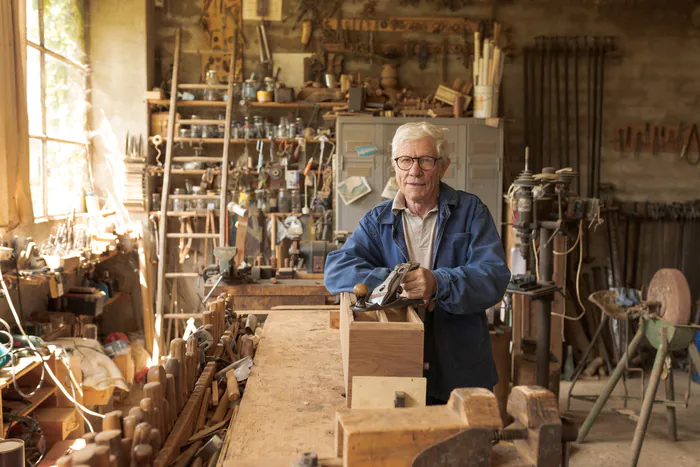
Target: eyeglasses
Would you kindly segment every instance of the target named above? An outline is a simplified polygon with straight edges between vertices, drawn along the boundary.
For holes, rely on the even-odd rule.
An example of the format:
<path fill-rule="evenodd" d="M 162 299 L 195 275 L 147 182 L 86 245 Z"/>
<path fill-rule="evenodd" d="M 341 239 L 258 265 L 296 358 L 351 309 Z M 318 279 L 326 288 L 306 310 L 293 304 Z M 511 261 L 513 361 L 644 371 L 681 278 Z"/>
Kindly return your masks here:
<path fill-rule="evenodd" d="M 404 170 L 410 170 L 417 159 L 420 168 L 424 170 L 432 170 L 435 166 L 438 160 L 443 159 L 440 157 L 436 158 L 428 156 L 418 157 L 401 156 L 394 159 L 399 169 Z"/>

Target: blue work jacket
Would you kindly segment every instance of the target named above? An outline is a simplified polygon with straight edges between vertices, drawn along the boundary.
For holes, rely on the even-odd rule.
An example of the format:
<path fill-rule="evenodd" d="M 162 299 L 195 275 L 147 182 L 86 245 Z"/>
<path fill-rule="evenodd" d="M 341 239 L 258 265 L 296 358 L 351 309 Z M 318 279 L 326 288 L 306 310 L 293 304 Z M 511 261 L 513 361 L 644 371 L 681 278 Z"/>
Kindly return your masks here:
<path fill-rule="evenodd" d="M 502 244 L 488 209 L 477 196 L 450 187 L 441 182 L 438 204 L 438 226 L 435 243 L 432 271 L 437 283 L 435 311 L 426 313 L 424 358 L 429 368 L 426 373 L 429 396 L 446 401 L 453 389 L 464 387 L 481 387 L 492 390 L 498 380 L 491 347 L 486 310 L 500 301 L 511 278 Z M 328 291 L 334 294 L 351 291 L 357 283 L 365 283 L 371 290 L 384 281 L 396 264 L 409 262 L 401 214 L 393 215 L 391 199 L 378 205 L 367 213 L 342 248 L 329 254 L 326 260 L 324 282 Z"/>

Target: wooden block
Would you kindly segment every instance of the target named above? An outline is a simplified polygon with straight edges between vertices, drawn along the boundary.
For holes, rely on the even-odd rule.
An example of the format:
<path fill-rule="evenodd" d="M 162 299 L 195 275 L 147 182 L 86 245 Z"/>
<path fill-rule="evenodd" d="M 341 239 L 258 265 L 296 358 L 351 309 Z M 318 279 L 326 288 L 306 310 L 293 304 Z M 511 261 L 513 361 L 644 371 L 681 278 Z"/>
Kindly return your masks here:
<path fill-rule="evenodd" d="M 237 379 L 234 374 L 235 370 L 230 370 L 226 373 L 227 385 L 227 397 L 230 402 L 234 402 L 240 398 L 240 392 Z"/>
<path fill-rule="evenodd" d="M 43 433 L 48 440 L 55 441 L 65 440 L 71 432 L 79 428 L 82 421 L 75 408 L 45 408 L 41 407 L 36 409 L 33 413 L 34 418 L 40 423 Z"/>
<path fill-rule="evenodd" d="M 203 441 L 196 441 L 191 445 L 184 451 L 180 455 L 173 463 L 173 467 L 186 467 L 197 452 L 203 445 Z"/>
<path fill-rule="evenodd" d="M 442 102 L 451 106 L 453 105 L 456 96 L 461 94 L 460 92 L 449 88 L 449 87 L 443 85 L 439 85 L 436 91 L 434 99 Z"/>
<path fill-rule="evenodd" d="M 135 429 L 134 436 L 132 442 L 132 450 L 136 446 L 140 444 L 148 444 L 149 442 L 150 434 L 152 427 L 149 423 L 144 422 L 137 425 Z"/>
<path fill-rule="evenodd" d="M 102 425 L 102 431 L 113 430 L 118 430 L 122 432 L 122 411 L 113 411 L 106 414 L 103 420 Z"/>
<path fill-rule="evenodd" d="M 340 311 L 338 310 L 333 310 L 329 311 L 329 324 L 330 328 L 335 329 L 340 329 Z"/>
<path fill-rule="evenodd" d="M 135 428 L 138 423 L 137 422 L 136 417 L 132 416 L 133 415 L 129 415 L 123 418 L 123 436 L 126 438 L 133 438 Z"/>
<path fill-rule="evenodd" d="M 253 357 L 254 353 L 254 343 L 250 336 L 246 334 L 242 334 L 238 340 L 238 344 L 239 354 L 240 358 L 244 358 L 248 356 Z"/>
<path fill-rule="evenodd" d="M 177 414 L 178 410 L 176 398 L 176 384 L 174 375 L 168 374 L 166 377 L 166 400 L 168 403 L 168 426 L 171 428 L 174 424 L 177 418 Z"/>
<path fill-rule="evenodd" d="M 186 364 L 186 345 L 184 339 L 176 338 L 171 341 L 170 349 L 172 358 L 176 359 L 179 363 L 179 369 L 181 376 L 181 384 L 180 389 L 183 399 L 182 404 L 184 407 L 184 402 L 189 393 L 187 382 L 189 381 L 189 377 Z"/>
<path fill-rule="evenodd" d="M 412 308 L 360 313 L 354 314 L 350 308 L 351 294 L 343 293 L 341 297 L 340 326 L 341 352 L 343 357 L 343 366 L 345 381 L 347 408 L 352 406 L 352 377 L 357 376 L 376 376 L 423 377 L 423 346 L 424 332 L 423 323 Z"/>
<path fill-rule="evenodd" d="M 479 388 L 453 390 L 447 405 L 393 409 L 339 410 L 336 417 L 336 454 L 343 458 L 345 466 L 410 465 L 415 456 L 429 446 L 444 440 L 468 428 L 482 428 L 490 430 L 502 428 L 497 402 L 494 394 L 487 390 Z"/>
<path fill-rule="evenodd" d="M 352 408 L 394 408 L 395 396 L 397 391 L 405 393 L 405 407 L 418 407 L 425 406 L 426 400 L 426 392 L 427 380 L 423 378 L 395 377 L 354 376 L 352 382 Z"/>

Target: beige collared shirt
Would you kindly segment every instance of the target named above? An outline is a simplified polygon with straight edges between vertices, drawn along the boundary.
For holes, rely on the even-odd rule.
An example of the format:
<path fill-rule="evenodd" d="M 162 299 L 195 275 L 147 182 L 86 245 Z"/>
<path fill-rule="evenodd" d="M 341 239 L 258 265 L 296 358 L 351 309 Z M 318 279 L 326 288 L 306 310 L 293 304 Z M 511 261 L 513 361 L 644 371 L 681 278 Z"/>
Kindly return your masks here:
<path fill-rule="evenodd" d="M 406 207 L 406 201 L 404 195 L 399 191 L 393 200 L 392 211 L 396 216 L 401 210 L 403 219 L 404 235 L 409 257 L 409 261 L 418 263 L 424 268 L 432 270 L 433 266 L 433 256 L 435 240 L 436 239 L 438 210 L 437 205 L 427 213 L 423 219 L 409 211 Z"/>

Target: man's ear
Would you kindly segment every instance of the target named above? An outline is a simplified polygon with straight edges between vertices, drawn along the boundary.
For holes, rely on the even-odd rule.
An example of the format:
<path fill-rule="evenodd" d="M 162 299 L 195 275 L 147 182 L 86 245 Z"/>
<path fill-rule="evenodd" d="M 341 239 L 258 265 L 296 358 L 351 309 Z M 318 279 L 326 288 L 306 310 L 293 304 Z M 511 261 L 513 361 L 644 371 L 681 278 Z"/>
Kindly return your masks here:
<path fill-rule="evenodd" d="M 445 174 L 451 163 L 451 159 L 444 159 L 441 163 L 440 172 L 440 176 L 439 178 L 441 181 Z"/>

